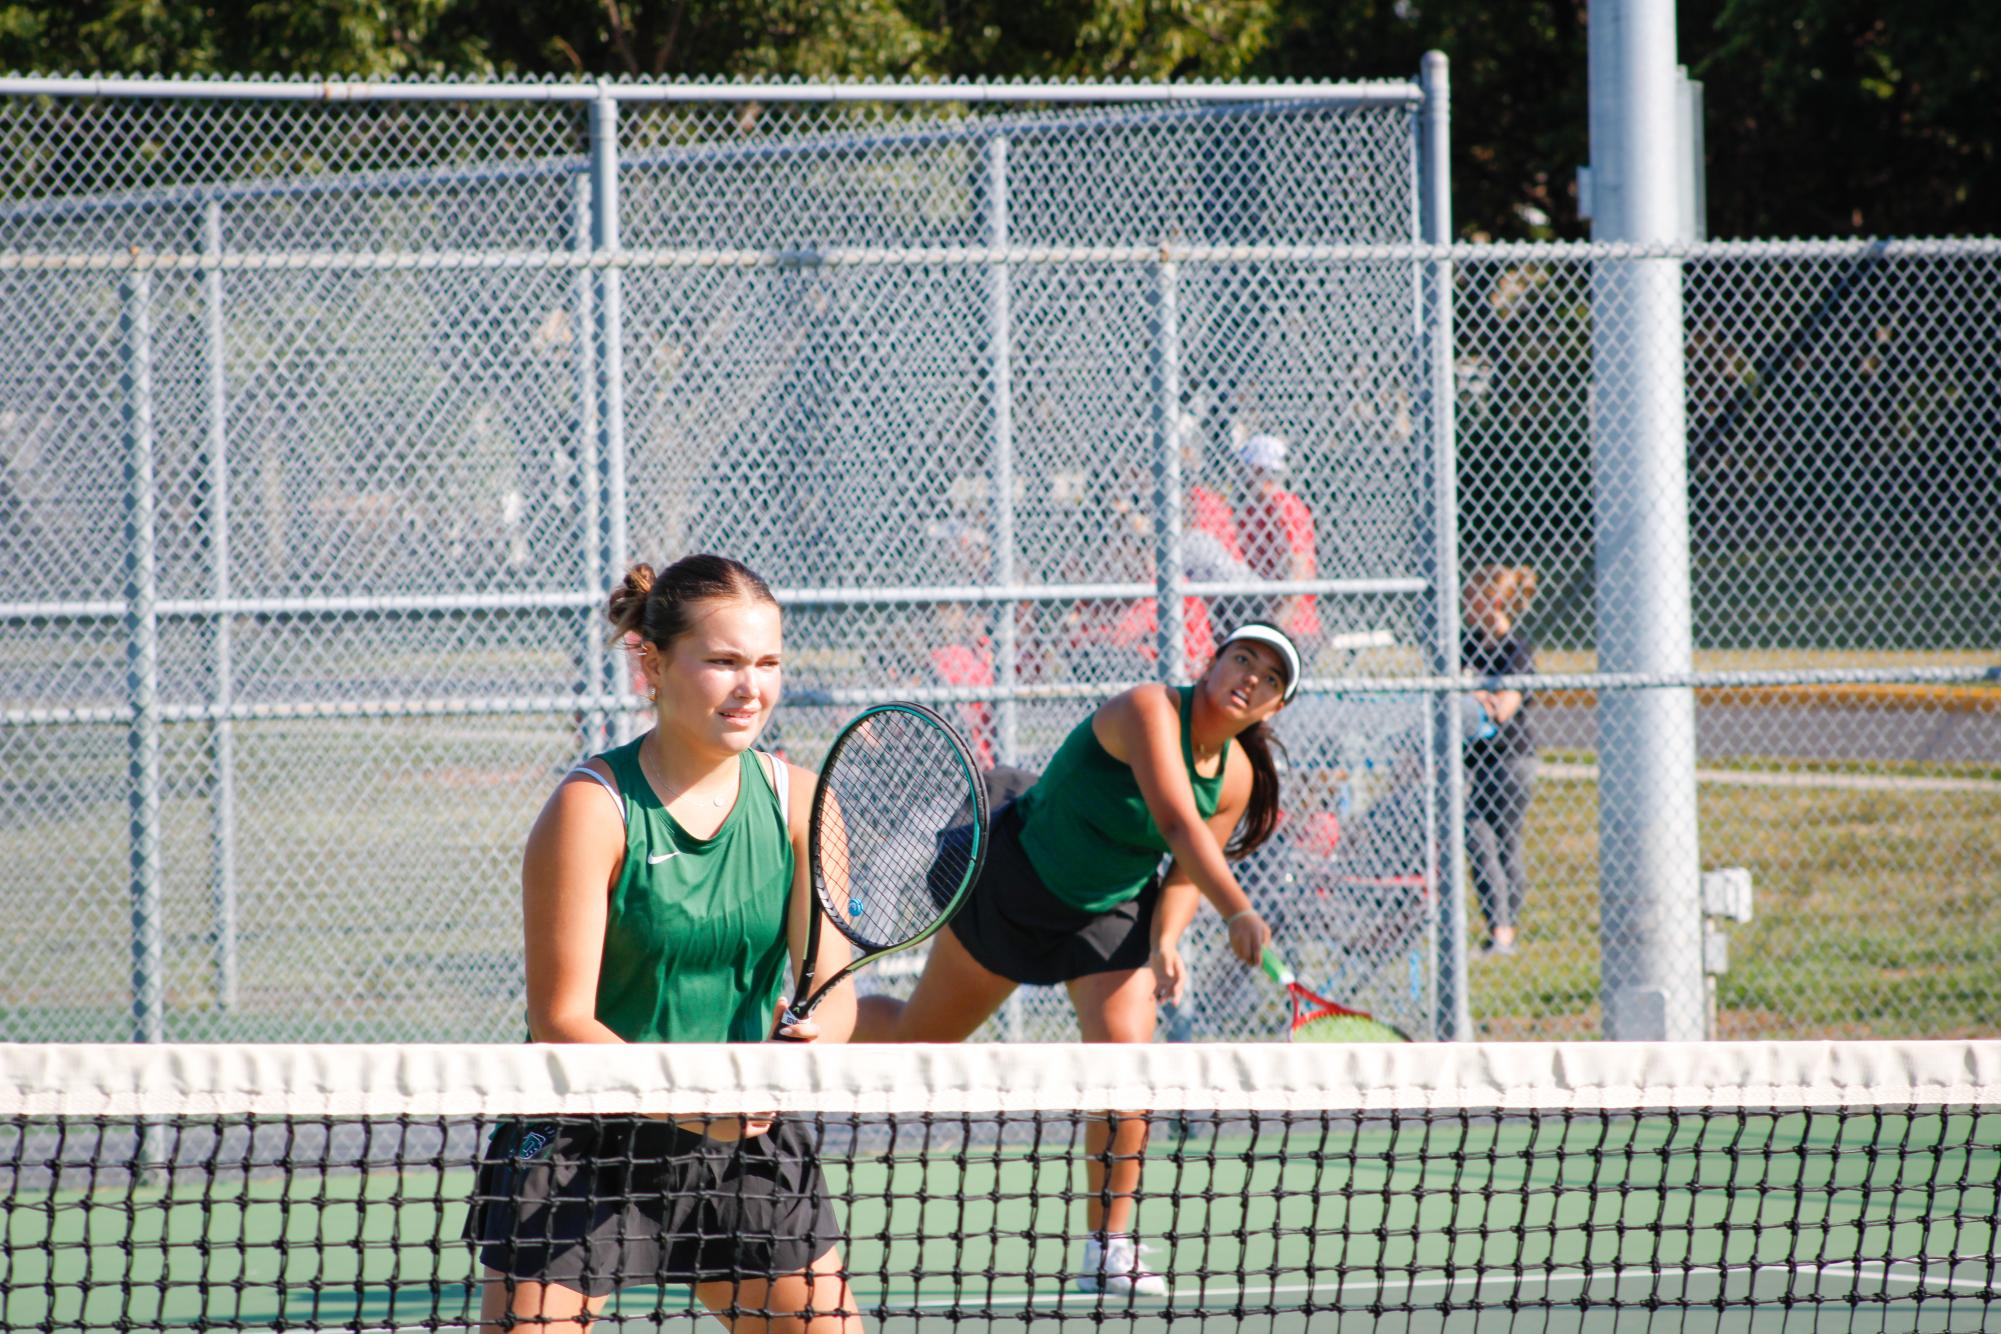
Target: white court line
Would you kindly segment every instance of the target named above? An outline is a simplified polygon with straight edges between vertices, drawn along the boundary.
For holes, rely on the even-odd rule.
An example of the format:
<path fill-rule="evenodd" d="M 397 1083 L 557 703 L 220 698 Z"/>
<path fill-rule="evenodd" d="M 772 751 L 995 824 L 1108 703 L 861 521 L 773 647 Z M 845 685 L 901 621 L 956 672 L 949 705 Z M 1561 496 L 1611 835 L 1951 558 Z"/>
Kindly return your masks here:
<path fill-rule="evenodd" d="M 1872 1270 L 1880 1271 L 1885 1282 L 1901 1282 L 1921 1287 L 1984 1290 L 1991 1286 L 1983 1280 L 1928 1276 L 1916 1268 L 1921 1261 L 1801 1265 L 1709 1266 L 1663 1270 L 1624 1268 L 1594 1271 L 1498 1271 L 1429 1279 L 1365 1278 L 1354 1276 L 1326 1283 L 1181 1285 L 1164 1298 L 1126 1298 L 1066 1290 L 1054 1293 L 1008 1292 L 900 1300 L 882 1296 L 858 1303 L 866 1309 L 944 1309 L 956 1306 L 992 1308 L 1004 1304 L 1029 1310 L 1071 1307 L 1097 1308 L 1101 1303 L 1171 1309 L 1179 1303 L 1250 1296 L 1303 1296 L 1325 1293 L 1336 1297 L 1378 1295 L 1393 1290 L 1421 1291 L 1499 1285 L 1532 1287 L 1642 1280 L 1651 1285 L 1661 1280 L 1780 1273 L 1863 1278 Z M 1738 1306 L 1763 1304 L 1755 1301 L 1725 1303 Z"/>
<path fill-rule="evenodd" d="M 1964 778 L 1716 769 L 1699 769 L 1694 772 L 1698 783 L 1738 786 L 1870 791 L 1921 792 L 1967 792 L 2001 796 L 2001 781 L 1979 778 Z M 1599 773 L 1597 765 L 1545 762 L 1539 766 L 1539 774 L 1545 778 L 1597 782 Z"/>
<path fill-rule="evenodd" d="M 1415 1292 L 1468 1286 L 1590 1283 L 1608 1279 L 1617 1284 L 1634 1277 L 1652 1283 L 1664 1279 L 1783 1273 L 1866 1277 L 1869 1271 L 1881 1271 L 1884 1282 L 1901 1282 L 1923 1287 L 1981 1290 L 1990 1286 L 1985 1282 L 1924 1275 L 1911 1269 L 1922 1261 L 1841 1263 L 1816 1266 L 1770 1265 L 1684 1268 L 1664 1271 L 1624 1268 L 1599 1271 L 1499 1271 L 1432 1279 L 1360 1279 L 1352 1276 L 1329 1284 L 1227 1284 L 1185 1285 L 1161 1299 L 1131 1298 L 1067 1290 L 1048 1294 L 1029 1292 L 968 1293 L 960 1297 L 863 1299 L 857 1294 L 857 1307 L 867 1316 L 881 1311 L 940 1310 L 961 1306 L 976 1310 L 1000 1308 L 1026 1312 L 1070 1308 L 1110 1308 L 1172 1311 L 1178 1304 L 1248 1296 L 1286 1297 L 1329 1293 L 1337 1298 L 1378 1294 L 1393 1289 Z M 364 1326 L 362 1334 L 416 1334 L 429 1330 L 478 1327 L 476 1317 L 463 1324 Z M 1725 1303 L 1733 1307 L 1763 1305 L 1756 1301 Z M 617 1321 L 621 1315 L 613 1309 L 602 1318 Z M 1978 1263 L 1969 1258 L 1950 1263 Z"/>

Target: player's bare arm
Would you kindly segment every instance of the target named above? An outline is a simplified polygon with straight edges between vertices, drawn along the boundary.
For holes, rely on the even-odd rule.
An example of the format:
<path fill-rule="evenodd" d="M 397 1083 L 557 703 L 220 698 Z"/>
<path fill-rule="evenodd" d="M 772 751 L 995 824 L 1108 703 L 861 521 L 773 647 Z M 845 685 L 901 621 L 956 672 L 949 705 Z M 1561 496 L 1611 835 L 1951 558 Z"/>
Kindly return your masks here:
<path fill-rule="evenodd" d="M 528 1020 L 532 1038 L 541 1042 L 608 1043 L 623 1041 L 594 1015 L 608 908 L 608 894 L 622 867 L 625 843 L 623 823 L 615 799 L 601 784 L 581 775 L 572 775 L 551 794 L 530 832 L 523 855 L 522 887 Z M 610 778 L 608 767 L 596 760 L 591 767 Z"/>

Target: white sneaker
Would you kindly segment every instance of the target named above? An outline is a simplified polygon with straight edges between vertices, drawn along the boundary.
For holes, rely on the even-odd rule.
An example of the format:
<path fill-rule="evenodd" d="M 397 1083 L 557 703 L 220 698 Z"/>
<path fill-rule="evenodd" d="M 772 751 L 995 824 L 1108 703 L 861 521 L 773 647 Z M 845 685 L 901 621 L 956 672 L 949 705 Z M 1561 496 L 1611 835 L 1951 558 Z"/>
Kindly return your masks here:
<path fill-rule="evenodd" d="M 1169 1291 L 1165 1277 L 1145 1269 L 1140 1247 L 1130 1234 L 1093 1234 L 1086 1241 L 1083 1266 L 1076 1280 L 1076 1287 L 1080 1292 L 1137 1297 L 1168 1297 Z"/>

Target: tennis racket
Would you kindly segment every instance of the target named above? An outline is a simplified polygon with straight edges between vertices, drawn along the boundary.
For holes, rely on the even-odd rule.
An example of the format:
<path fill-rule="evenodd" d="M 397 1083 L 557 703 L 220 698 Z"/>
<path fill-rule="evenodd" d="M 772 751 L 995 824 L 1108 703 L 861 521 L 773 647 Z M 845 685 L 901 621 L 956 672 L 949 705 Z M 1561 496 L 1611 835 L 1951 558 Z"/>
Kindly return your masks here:
<path fill-rule="evenodd" d="M 1273 948 L 1267 946 L 1262 955 L 1262 970 L 1286 991 L 1291 1009 L 1290 1040 L 1294 1042 L 1373 1042 L 1398 1043 L 1410 1041 L 1407 1034 L 1365 1012 L 1327 1000 L 1300 983 L 1294 973 Z"/>
<path fill-rule="evenodd" d="M 945 925 L 963 903 L 984 862 L 988 840 L 988 805 L 985 781 L 966 743 L 938 713 L 914 703 L 891 703 L 868 708 L 842 728 L 829 751 L 817 783 L 810 817 L 809 868 L 816 902 L 796 990 L 782 1026 L 805 1020 L 832 988 L 875 960 L 921 943 Z M 814 971 L 824 919 L 832 921 L 860 953 L 841 972 L 814 990 Z"/>

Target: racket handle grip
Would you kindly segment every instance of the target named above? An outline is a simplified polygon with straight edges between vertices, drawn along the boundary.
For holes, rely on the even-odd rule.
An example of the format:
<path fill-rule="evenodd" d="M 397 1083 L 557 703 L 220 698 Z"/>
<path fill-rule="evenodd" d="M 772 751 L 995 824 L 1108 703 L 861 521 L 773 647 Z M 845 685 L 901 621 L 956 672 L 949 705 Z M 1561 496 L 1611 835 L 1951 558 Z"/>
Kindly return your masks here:
<path fill-rule="evenodd" d="M 1262 952 L 1261 965 L 1266 974 L 1275 982 L 1282 986 L 1288 986 L 1296 980 L 1296 975 L 1284 962 L 1273 947 L 1267 946 Z"/>
<path fill-rule="evenodd" d="M 788 1042 L 803 1042 L 807 1039 L 792 1036 L 788 1031 L 791 1027 L 805 1021 L 811 1009 L 802 1010 L 796 1005 L 789 1005 L 781 1017 L 773 1034 L 773 1040 Z"/>

